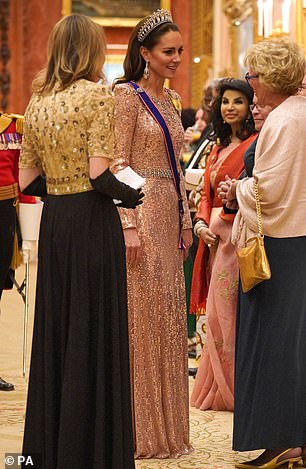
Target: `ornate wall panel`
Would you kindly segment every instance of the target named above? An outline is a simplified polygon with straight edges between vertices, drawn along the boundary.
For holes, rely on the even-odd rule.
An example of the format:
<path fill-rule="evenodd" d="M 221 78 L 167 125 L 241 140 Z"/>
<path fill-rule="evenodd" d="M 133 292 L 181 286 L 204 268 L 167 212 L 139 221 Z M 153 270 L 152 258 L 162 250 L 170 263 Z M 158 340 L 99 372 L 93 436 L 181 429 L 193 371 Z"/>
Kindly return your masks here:
<path fill-rule="evenodd" d="M 292 1 L 280 0 L 270 0 L 270 10 L 267 6 L 267 3 L 262 0 L 261 1 L 253 0 L 254 20 L 254 37 L 256 42 L 265 38 L 266 37 L 288 36 L 304 48 L 306 54 L 306 0 L 296 0 Z"/>
<path fill-rule="evenodd" d="M 212 37 L 213 33 L 213 0 L 193 0 L 192 5 L 191 27 L 192 43 L 192 51 L 193 59 L 191 63 L 192 96 L 191 102 L 192 107 L 196 108 L 200 106 L 203 95 L 203 89 L 208 80 L 212 79 L 212 55 L 213 41 Z"/>
<path fill-rule="evenodd" d="M 23 113 L 28 102 L 31 92 L 31 84 L 35 76 L 41 68 L 45 65 L 46 59 L 46 50 L 48 37 L 51 30 L 54 25 L 61 17 L 61 0 L 52 0 L 52 9 L 49 0 L 29 0 L 25 1 L 15 0 L 10 0 L 10 19 L 9 42 L 11 53 L 11 58 L 8 66 L 11 78 L 11 84 L 8 105 L 8 111 Z"/>
<path fill-rule="evenodd" d="M 243 26 L 246 24 L 247 20 L 253 13 L 253 0 L 223 0 L 223 11 L 228 20 L 228 27 L 230 44 L 231 64 L 231 75 L 238 77 L 241 76 L 241 68 L 239 65 L 239 50 L 244 57 L 244 51 L 253 41 L 253 37 L 246 34 L 242 35 Z M 244 35 L 244 43 L 241 48 L 241 39 Z"/>
<path fill-rule="evenodd" d="M 31 95 L 31 84 L 36 74 L 44 65 L 46 61 L 46 49 L 48 36 L 53 26 L 62 17 L 63 0 L 16 0 L 0 0 L 2 13 L 2 6 L 6 1 L 10 8 L 8 39 L 8 47 L 12 56 L 6 65 L 10 78 L 10 84 L 7 107 L 7 111 L 12 112 L 23 113 Z M 191 34 L 190 30 L 192 2 L 188 0 L 161 0 L 161 7 L 171 9 L 174 18 L 181 30 L 185 47 L 183 61 L 176 77 L 170 85 L 182 95 L 184 107 L 190 106 L 191 94 L 190 80 L 191 56 Z M 106 33 L 108 42 L 122 44 L 127 42 L 128 38 L 119 28 L 110 28 Z M 0 68 L 1 73 L 3 63 L 1 61 Z"/>
<path fill-rule="evenodd" d="M 296 0 L 296 40 L 304 49 L 306 55 L 306 0 Z"/>
<path fill-rule="evenodd" d="M 178 26 L 182 35 L 184 47 L 184 51 L 181 64 L 176 73 L 175 78 L 171 80 L 170 86 L 178 92 L 182 99 L 183 107 L 189 107 L 191 102 L 191 63 L 192 59 L 191 40 L 191 30 L 190 26 L 191 22 L 191 12 L 193 3 L 195 0 L 172 0 L 171 5 L 171 9 L 173 20 Z"/>
<path fill-rule="evenodd" d="M 62 0 L 62 15 L 64 16 L 72 13 L 81 13 L 93 17 L 93 19 L 103 26 L 112 27 L 134 27 L 141 18 L 147 16 L 153 11 L 159 8 L 170 9 L 171 4 L 171 0 Z"/>
<path fill-rule="evenodd" d="M 2 111 L 6 111 L 8 106 L 8 99 L 10 88 L 10 74 L 8 68 L 8 64 L 11 54 L 9 46 L 9 27 L 10 7 L 9 0 L 0 0 L 0 108 Z"/>

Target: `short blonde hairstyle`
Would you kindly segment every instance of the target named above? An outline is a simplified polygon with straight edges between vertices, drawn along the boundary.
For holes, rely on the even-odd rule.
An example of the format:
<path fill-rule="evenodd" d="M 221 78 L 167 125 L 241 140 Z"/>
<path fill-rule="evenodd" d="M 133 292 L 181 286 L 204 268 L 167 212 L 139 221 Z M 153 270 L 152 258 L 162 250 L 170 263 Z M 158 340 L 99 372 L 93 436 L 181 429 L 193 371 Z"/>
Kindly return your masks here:
<path fill-rule="evenodd" d="M 294 95 L 301 87 L 305 73 L 305 58 L 303 50 L 293 41 L 286 37 L 272 38 L 253 45 L 248 49 L 245 58 L 245 65 L 253 72 L 259 75 L 259 82 L 271 91 L 283 95 Z"/>
<path fill-rule="evenodd" d="M 105 59 L 106 44 L 102 27 L 85 15 L 73 14 L 61 19 L 54 27 L 49 37 L 48 44 L 48 56 L 46 68 L 39 73 L 33 83 L 33 90 L 38 93 L 47 93 L 52 91 L 55 86 L 58 91 L 62 90 L 66 88 L 75 81 L 82 78 L 91 80 L 93 77 L 102 75 L 102 69 Z"/>

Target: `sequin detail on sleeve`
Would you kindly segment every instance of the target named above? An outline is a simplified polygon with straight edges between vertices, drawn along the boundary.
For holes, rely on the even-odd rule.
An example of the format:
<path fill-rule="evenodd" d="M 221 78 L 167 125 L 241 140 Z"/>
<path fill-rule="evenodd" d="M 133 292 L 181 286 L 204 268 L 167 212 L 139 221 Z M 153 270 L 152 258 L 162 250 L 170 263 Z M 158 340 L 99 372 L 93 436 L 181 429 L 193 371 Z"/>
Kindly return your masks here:
<path fill-rule="evenodd" d="M 91 95 L 87 107 L 87 111 L 89 123 L 87 134 L 89 157 L 103 157 L 113 159 L 114 153 L 114 97 L 110 90 L 104 88 L 102 93 L 100 87 L 97 87 Z"/>
<path fill-rule="evenodd" d="M 33 110 L 35 99 L 36 98 L 32 97 L 28 105 L 25 113 L 24 126 L 24 130 L 20 155 L 19 163 L 19 167 L 25 169 L 30 169 L 41 166 L 41 162 L 37 148 L 37 138 L 33 138 L 32 130 L 34 125 L 31 122 L 31 117 L 34 111 Z"/>
<path fill-rule="evenodd" d="M 20 168 L 30 168 L 41 164 L 42 168 L 46 175 L 47 189 L 49 194 L 57 195 L 83 192 L 93 190 L 89 177 L 89 157 L 99 157 L 112 158 L 114 146 L 114 132 L 113 128 L 114 98 L 108 87 L 82 79 L 77 81 L 62 91 L 54 91 L 45 95 L 33 95 L 25 116 L 25 136 L 20 164 Z"/>
<path fill-rule="evenodd" d="M 115 95 L 115 158 L 111 168 L 114 173 L 118 172 L 126 167 L 131 165 L 134 141 L 134 134 L 139 104 L 139 99 L 133 89 L 128 85 L 121 86 L 116 86 L 114 91 Z M 137 227 L 137 210 L 133 210 L 119 209 L 119 212 L 123 228 L 124 229 Z"/>

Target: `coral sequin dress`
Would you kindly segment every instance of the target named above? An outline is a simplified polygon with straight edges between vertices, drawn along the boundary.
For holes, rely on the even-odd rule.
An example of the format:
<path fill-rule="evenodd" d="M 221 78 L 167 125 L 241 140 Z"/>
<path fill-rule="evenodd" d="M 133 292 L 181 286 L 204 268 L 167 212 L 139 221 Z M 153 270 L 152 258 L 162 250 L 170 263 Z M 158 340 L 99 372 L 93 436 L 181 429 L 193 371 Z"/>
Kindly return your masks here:
<path fill-rule="evenodd" d="M 131 373 L 135 446 L 135 458 L 158 458 L 177 457 L 190 451 L 189 436 L 187 337 L 186 310 L 183 268 L 183 252 L 178 249 L 179 229 L 178 198 L 172 177 L 163 136 L 160 128 L 141 101 L 134 89 L 127 83 L 115 86 L 116 109 L 115 117 L 116 143 L 114 173 L 128 165 L 147 180 L 142 190 L 145 194 L 144 203 L 134 211 L 119 209 L 123 228 L 136 228 L 143 250 L 140 264 L 134 267 L 128 266 L 128 293 Z M 164 100 L 152 99 L 164 117 L 171 134 L 178 169 L 181 175 L 181 192 L 184 198 L 184 208 L 183 229 L 192 228 L 178 156 L 183 140 L 183 131 L 180 116 L 171 99 L 179 97 L 170 89 Z"/>

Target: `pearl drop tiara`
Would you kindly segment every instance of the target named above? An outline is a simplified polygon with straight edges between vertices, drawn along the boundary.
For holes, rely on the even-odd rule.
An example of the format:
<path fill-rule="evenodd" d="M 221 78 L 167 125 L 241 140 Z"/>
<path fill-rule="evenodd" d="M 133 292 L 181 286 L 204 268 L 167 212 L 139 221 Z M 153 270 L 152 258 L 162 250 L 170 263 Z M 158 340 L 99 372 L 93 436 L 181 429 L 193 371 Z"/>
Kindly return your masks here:
<path fill-rule="evenodd" d="M 166 23 L 173 23 L 172 17 L 170 12 L 167 10 L 162 9 L 158 9 L 156 12 L 152 13 L 141 27 L 138 32 L 137 37 L 139 42 L 143 42 L 146 37 L 148 36 L 150 32 L 161 24 Z"/>

